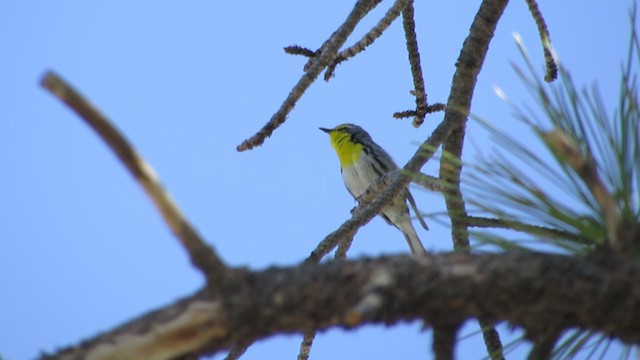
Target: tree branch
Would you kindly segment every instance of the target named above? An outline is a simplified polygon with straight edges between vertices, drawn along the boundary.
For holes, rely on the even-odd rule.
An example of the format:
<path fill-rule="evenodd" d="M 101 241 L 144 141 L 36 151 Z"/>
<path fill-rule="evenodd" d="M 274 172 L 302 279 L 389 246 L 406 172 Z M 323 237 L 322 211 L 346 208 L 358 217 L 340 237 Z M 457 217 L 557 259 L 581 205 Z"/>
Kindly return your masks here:
<path fill-rule="evenodd" d="M 266 125 L 254 135 L 237 146 L 237 151 L 246 151 L 262 144 L 267 137 L 286 120 L 286 117 L 306 90 L 315 80 L 323 69 L 334 59 L 338 49 L 342 46 L 357 24 L 367 12 L 371 10 L 371 6 L 372 2 L 379 2 L 379 0 L 358 0 L 345 21 L 331 37 L 323 47 L 320 53 L 312 62 L 312 64 L 291 91 L 277 112 L 274 114 Z"/>
<path fill-rule="evenodd" d="M 353 45 L 337 53 L 332 62 L 328 65 L 323 80 L 328 81 L 333 77 L 336 66 L 345 61 L 355 56 L 366 49 L 370 45 L 378 39 L 382 34 L 399 15 L 409 0 L 396 0 L 396 1 L 374 27 L 367 32 L 362 38 Z M 289 46 L 284 49 L 286 53 L 294 55 L 301 55 L 313 59 L 318 55 L 326 44 L 323 44 L 323 47 L 315 51 L 296 45 Z M 307 71 L 310 65 L 310 61 L 304 66 L 304 71 Z"/>
<path fill-rule="evenodd" d="M 371 29 L 358 41 L 353 45 L 341 51 L 337 54 L 336 58 L 328 67 L 323 80 L 328 81 L 333 76 L 336 66 L 341 63 L 355 56 L 359 53 L 363 51 L 369 46 L 374 43 L 400 14 L 402 9 L 406 7 L 409 0 L 396 0 L 394 4 L 389 8 L 385 14 L 372 29 Z"/>
<path fill-rule="evenodd" d="M 309 357 L 313 344 L 314 338 L 315 340 L 316 332 L 314 331 L 309 331 L 304 333 L 303 340 L 301 343 L 299 352 L 298 356 L 298 360 L 307 360 Z"/>
<path fill-rule="evenodd" d="M 458 98 L 453 91 L 449 98 L 447 106 L 447 113 L 450 109 L 457 111 L 461 117 L 456 126 L 443 144 L 443 154 L 440 164 L 440 179 L 447 184 L 444 193 L 447 210 L 451 220 L 452 238 L 455 251 L 462 252 L 468 252 L 470 247 L 468 227 L 465 220 L 468 216 L 460 186 L 460 178 L 463 164 L 459 161 L 450 161 L 450 159 L 461 159 L 465 135 L 466 122 L 477 77 L 486 56 L 474 57 L 464 51 L 486 54 L 490 40 L 493 36 L 498 22 L 506 6 L 509 1 L 484 1 L 481 5 L 472 23 L 470 32 L 478 37 L 469 37 L 465 40 L 465 44 L 456 67 L 458 71 L 454 77 L 454 85 L 456 84 L 455 77 L 460 73 L 470 72 L 470 81 L 462 86 L 468 87 L 469 92 L 463 92 Z M 493 360 L 503 360 L 502 347 L 498 333 L 487 318 L 481 317 L 479 319 L 485 340 L 493 340 L 485 342 L 489 354 Z M 456 105 L 451 104 L 453 99 Z"/>
<path fill-rule="evenodd" d="M 612 257 L 599 259 L 551 254 L 514 252 L 502 254 L 468 254 L 456 253 L 425 257 L 398 256 L 352 261 L 336 261 L 318 265 L 270 269 L 256 272 L 236 268 L 231 271 L 229 285 L 222 292 L 206 289 L 173 304 L 133 320 L 117 328 L 76 345 L 42 357 L 46 359 L 73 359 L 86 358 L 105 359 L 115 354 L 125 358 L 160 359 L 209 355 L 227 348 L 240 339 L 254 340 L 277 334 L 327 329 L 333 327 L 352 328 L 370 324 L 390 325 L 411 320 L 423 320 L 436 328 L 453 327 L 470 318 L 486 318 L 496 322 L 507 321 L 510 325 L 522 327 L 530 338 L 535 339 L 548 333 L 549 329 L 579 328 L 597 331 L 629 343 L 640 344 L 640 276 L 640 265 L 625 258 Z"/>
<path fill-rule="evenodd" d="M 491 359 L 504 359 L 503 348 L 499 333 L 495 328 L 494 322 L 489 321 L 485 319 L 481 319 L 479 322 L 488 354 Z"/>
<path fill-rule="evenodd" d="M 411 182 L 412 182 L 422 187 L 431 191 L 438 192 L 443 192 L 446 185 L 437 177 L 432 176 L 419 172 L 417 173 L 410 174 L 411 178 Z"/>
<path fill-rule="evenodd" d="M 135 150 L 126 139 L 105 116 L 59 76 L 52 72 L 47 72 L 40 81 L 42 86 L 62 101 L 86 122 L 100 137 L 109 147 L 136 180 L 140 184 L 159 211 L 164 220 L 189 254 L 192 264 L 204 274 L 209 280 L 219 284 L 223 281 L 227 267 L 214 251 L 200 236 L 195 229 L 188 221 L 166 191 L 162 186 L 157 175 L 154 170 Z"/>
<path fill-rule="evenodd" d="M 393 115 L 395 118 L 414 117 L 413 126 L 417 128 L 424 122 L 426 114 L 445 110 L 444 104 L 438 103 L 432 105 L 428 105 L 427 97 L 421 65 L 420 58 L 420 54 L 418 47 L 417 36 L 415 30 L 414 11 L 413 0 L 411 0 L 404 8 L 402 12 L 403 18 L 403 27 L 406 40 L 406 44 L 414 85 L 414 89 L 412 92 L 415 98 L 416 106 L 415 110 L 411 110 L 402 112 L 398 112 Z"/>
<path fill-rule="evenodd" d="M 545 21 L 540 11 L 536 0 L 526 0 L 530 12 L 537 26 L 543 48 L 543 50 L 546 67 L 545 82 L 551 82 L 557 79 L 558 70 L 552 51 L 550 35 Z"/>
<path fill-rule="evenodd" d="M 486 228 L 498 228 L 515 230 L 550 238 L 555 239 L 565 239 L 586 245 L 593 245 L 593 242 L 585 239 L 573 233 L 572 233 L 558 229 L 524 223 L 519 221 L 502 219 L 471 216 L 467 216 L 466 220 L 467 226 L 471 227 Z"/>
<path fill-rule="evenodd" d="M 316 335 L 316 331 L 311 331 L 311 330 L 304 333 L 303 339 L 300 346 L 300 352 L 299 350 L 298 360 L 307 360 L 310 354 L 311 349 Z M 347 253 L 353 241 L 352 237 L 346 238 L 340 242 L 337 250 L 334 256 L 335 260 L 345 260 L 347 257 Z"/>

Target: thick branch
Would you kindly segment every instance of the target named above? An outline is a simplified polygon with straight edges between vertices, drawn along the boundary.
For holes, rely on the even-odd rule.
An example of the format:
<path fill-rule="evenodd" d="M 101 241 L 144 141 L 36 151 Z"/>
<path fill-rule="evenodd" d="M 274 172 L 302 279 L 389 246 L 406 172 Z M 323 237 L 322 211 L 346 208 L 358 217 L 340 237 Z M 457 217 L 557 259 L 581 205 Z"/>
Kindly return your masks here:
<path fill-rule="evenodd" d="M 498 22 L 508 2 L 504 0 L 484 0 L 481 5 L 471 26 L 471 35 L 466 39 L 456 67 L 453 84 L 457 84 L 463 89 L 459 93 L 452 91 L 448 100 L 446 113 L 455 112 L 460 118 L 453 130 L 446 140 L 443 145 L 443 155 L 440 165 L 440 179 L 447 184 L 444 192 L 447 210 L 451 219 L 451 225 L 454 250 L 466 253 L 470 249 L 468 228 L 465 221 L 467 214 L 464 201 L 460 187 L 460 179 L 462 168 L 461 161 L 449 161 L 449 158 L 460 159 L 462 154 L 467 119 L 478 74 L 482 67 L 490 40 L 493 36 Z M 493 360 L 503 359 L 502 348 L 498 332 L 491 326 L 491 321 L 483 317 L 479 318 L 485 340 L 491 340 L 485 342 L 488 352 Z M 457 77 L 466 75 L 467 82 L 456 81 Z M 476 53 L 484 55 L 478 57 Z"/>
<path fill-rule="evenodd" d="M 228 287 L 219 292 L 203 290 L 174 304 L 136 319 L 116 329 L 51 355 L 53 359 L 107 358 L 116 354 L 121 357 L 151 359 L 201 356 L 221 351 L 240 339 L 254 340 L 277 334 L 326 329 L 332 327 L 352 328 L 370 324 L 392 324 L 409 320 L 423 320 L 437 328 L 451 328 L 470 318 L 486 318 L 522 327 L 531 339 L 574 327 L 602 332 L 630 343 L 640 344 L 640 275 L 640 266 L 632 261 L 616 258 L 591 259 L 562 255 L 517 252 L 512 253 L 476 255 L 457 253 L 428 257 L 402 256 L 352 261 L 337 261 L 318 265 L 284 268 L 274 268 L 258 272 L 232 270 Z"/>
<path fill-rule="evenodd" d="M 209 245 L 207 245 L 194 228 L 183 215 L 180 210 L 162 186 L 158 177 L 154 170 L 135 150 L 126 139 L 105 116 L 59 76 L 49 71 L 41 80 L 41 85 L 62 101 L 81 117 L 100 137 L 109 147 L 141 186 L 153 202 L 174 234 L 180 241 L 190 256 L 192 264 L 201 271 L 208 279 L 217 282 L 222 282 L 226 267 L 223 262 Z"/>

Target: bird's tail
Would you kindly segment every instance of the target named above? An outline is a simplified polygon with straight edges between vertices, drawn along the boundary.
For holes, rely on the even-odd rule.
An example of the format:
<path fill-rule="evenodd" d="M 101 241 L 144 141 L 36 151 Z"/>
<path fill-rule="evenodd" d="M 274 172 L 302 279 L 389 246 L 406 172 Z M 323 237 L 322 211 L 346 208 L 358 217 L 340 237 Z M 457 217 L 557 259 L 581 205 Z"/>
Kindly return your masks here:
<path fill-rule="evenodd" d="M 395 225 L 402 231 L 409 246 L 411 251 L 412 255 L 426 255 L 427 253 L 416 232 L 413 226 L 410 221 L 404 221 Z"/>
<path fill-rule="evenodd" d="M 418 236 L 412 224 L 409 210 L 405 201 L 405 196 L 396 198 L 392 204 L 385 209 L 380 215 L 390 224 L 399 229 L 403 234 L 413 255 L 426 255 L 427 253 Z"/>

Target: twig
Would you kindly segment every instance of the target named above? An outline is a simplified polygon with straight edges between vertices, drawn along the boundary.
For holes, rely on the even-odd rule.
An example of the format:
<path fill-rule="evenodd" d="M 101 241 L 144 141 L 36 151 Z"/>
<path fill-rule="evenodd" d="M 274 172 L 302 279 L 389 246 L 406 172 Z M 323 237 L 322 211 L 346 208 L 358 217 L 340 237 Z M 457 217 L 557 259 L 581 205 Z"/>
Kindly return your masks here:
<path fill-rule="evenodd" d="M 300 346 L 300 350 L 298 356 L 298 360 L 307 360 L 309 357 L 312 345 L 316 335 L 316 331 L 309 331 L 304 334 L 303 340 Z"/>
<path fill-rule="evenodd" d="M 318 51 L 314 51 L 307 48 L 296 45 L 292 45 L 284 48 L 285 53 L 292 55 L 300 55 L 309 58 L 313 58 L 319 54 L 319 52 Z"/>
<path fill-rule="evenodd" d="M 509 229 L 552 238 L 559 239 L 565 239 L 580 243 L 587 245 L 591 245 L 593 243 L 575 234 L 563 230 L 536 225 L 527 224 L 519 221 L 493 218 L 471 216 L 467 216 L 466 222 L 469 227 L 488 228 L 498 228 Z"/>
<path fill-rule="evenodd" d="M 312 330 L 304 333 L 303 339 L 301 343 L 298 358 L 298 360 L 308 360 L 312 346 L 316 335 L 316 331 Z M 339 243 L 338 248 L 334 256 L 335 260 L 342 260 L 346 259 L 348 251 L 353 241 L 353 237 L 347 237 Z"/>
<path fill-rule="evenodd" d="M 360 40 L 353 45 L 337 53 L 334 59 L 328 66 L 323 79 L 328 82 L 332 76 L 333 78 L 336 66 L 363 51 L 377 39 L 382 35 L 382 34 L 399 15 L 409 0 L 396 0 L 396 1 L 374 27 L 367 32 Z M 296 45 L 289 46 L 284 49 L 287 54 L 296 55 L 301 55 L 312 59 L 316 57 L 327 43 L 325 43 L 321 48 L 315 51 Z M 311 63 L 309 62 L 305 65 L 304 70 L 307 71 Z"/>
<path fill-rule="evenodd" d="M 479 319 L 479 322 L 483 336 L 486 347 L 489 352 L 489 357 L 493 360 L 504 360 L 503 348 L 499 334 L 495 328 L 494 323 L 486 320 L 487 319 Z"/>
<path fill-rule="evenodd" d="M 546 67 L 545 82 L 551 82 L 557 79 L 558 69 L 553 56 L 551 44 L 550 35 L 545 21 L 540 11 L 536 0 L 524 0 L 527 2 L 529 10 L 536 24 L 542 43 Z"/>
<path fill-rule="evenodd" d="M 334 59 L 338 49 L 342 46 L 357 24 L 370 8 L 372 0 L 358 0 L 345 21 L 331 37 L 323 48 L 320 54 L 314 59 L 313 63 L 301 78 L 291 91 L 276 113 L 274 114 L 266 125 L 254 135 L 237 146 L 237 151 L 246 151 L 262 144 L 267 137 L 286 120 L 286 117 L 306 90 L 315 80 L 323 69 Z"/>
<path fill-rule="evenodd" d="M 394 118 L 399 119 L 407 118 L 412 117 L 418 116 L 419 112 L 424 115 L 436 112 L 444 111 L 446 107 L 444 104 L 438 102 L 431 105 L 426 106 L 426 107 L 414 110 L 407 110 L 399 112 L 395 112 L 393 115 Z M 414 91 L 411 91 L 411 94 L 414 94 Z"/>
<path fill-rule="evenodd" d="M 410 0 L 396 0 L 396 2 L 389 8 L 385 14 L 372 29 L 371 29 L 357 42 L 348 48 L 341 51 L 337 54 L 336 58 L 328 67 L 323 79 L 326 81 L 333 77 L 336 66 L 342 62 L 347 60 L 355 56 L 359 53 L 363 51 L 377 40 L 382 34 L 401 13 L 402 9 L 406 7 Z"/>
<path fill-rule="evenodd" d="M 426 189 L 436 192 L 444 192 L 446 185 L 439 178 L 432 176 L 424 174 L 425 173 L 417 172 L 419 173 L 410 174 L 411 178 L 411 182 L 412 182 Z"/>
<path fill-rule="evenodd" d="M 428 105 L 427 97 L 421 65 L 420 56 L 415 28 L 413 0 L 410 0 L 404 8 L 402 12 L 403 20 L 403 26 L 406 40 L 406 44 L 414 85 L 414 89 L 411 93 L 415 96 L 416 109 L 412 111 L 407 111 L 393 114 L 397 118 L 414 115 L 413 126 L 417 128 L 423 124 L 426 114 L 438 111 L 443 111 L 445 107 L 444 104 L 438 103 L 432 105 Z"/>
<path fill-rule="evenodd" d="M 346 257 L 347 253 L 351 246 L 353 241 L 353 237 L 349 238 L 347 238 L 340 242 L 336 251 L 334 258 L 337 259 L 346 259 Z"/>
<path fill-rule="evenodd" d="M 626 237 L 619 236 L 622 223 L 621 212 L 614 197 L 610 195 L 600 178 L 596 167 L 591 158 L 587 155 L 583 154 L 578 146 L 572 139 L 559 129 L 557 129 L 543 134 L 545 141 L 556 156 L 570 165 L 575 172 L 582 180 L 591 193 L 601 209 L 607 230 L 608 241 L 612 248 L 618 251 L 623 251 L 629 249 L 631 244 L 626 243 Z"/>
<path fill-rule="evenodd" d="M 227 270 L 226 266 L 211 247 L 203 240 L 182 213 L 162 186 L 157 175 L 153 169 L 134 149 L 120 132 L 113 126 L 111 122 L 79 93 L 53 72 L 46 72 L 41 81 L 42 86 L 62 101 L 85 121 L 101 138 L 115 154 L 143 188 L 161 214 L 164 220 L 189 254 L 192 264 L 202 272 L 210 282 L 221 282 Z"/>
<path fill-rule="evenodd" d="M 316 51 L 314 56 L 309 56 L 309 59 L 302 69 L 307 72 L 314 60 L 315 55 L 316 56 L 327 46 L 328 40 Z M 325 80 L 328 81 L 327 72 L 332 70 L 328 70 L 333 66 L 335 69 L 336 62 L 341 62 L 347 59 L 340 55 L 340 52 L 338 52 L 335 57 L 333 61 L 328 65 L 328 69 L 325 73 Z M 378 5 L 382 0 L 373 0 L 370 4 L 363 17 L 370 11 Z"/>
<path fill-rule="evenodd" d="M 414 85 L 413 95 L 415 96 L 416 107 L 416 111 L 413 122 L 414 127 L 419 127 L 424 121 L 425 113 L 428 102 L 421 65 L 420 53 L 418 47 L 417 36 L 415 30 L 414 9 L 413 0 L 411 0 L 403 10 L 402 14 L 403 18 L 403 27 L 405 35 L 407 51 L 413 79 Z"/>

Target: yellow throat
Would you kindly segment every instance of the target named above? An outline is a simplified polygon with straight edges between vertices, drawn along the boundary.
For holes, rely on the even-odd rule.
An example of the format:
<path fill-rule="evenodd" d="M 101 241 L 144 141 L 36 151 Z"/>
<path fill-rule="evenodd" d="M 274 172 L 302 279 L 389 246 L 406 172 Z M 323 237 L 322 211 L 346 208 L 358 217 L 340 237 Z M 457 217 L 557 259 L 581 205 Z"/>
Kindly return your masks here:
<path fill-rule="evenodd" d="M 335 150 L 339 158 L 341 167 L 348 167 L 353 166 L 359 159 L 363 151 L 363 144 L 352 142 L 350 134 L 339 130 L 332 130 L 330 134 L 331 145 Z"/>

